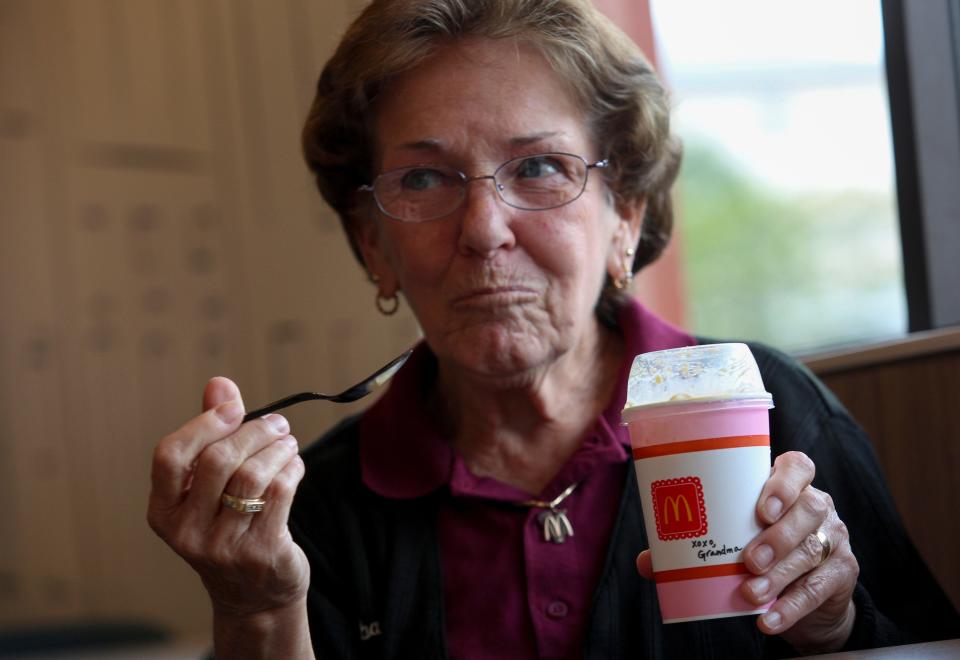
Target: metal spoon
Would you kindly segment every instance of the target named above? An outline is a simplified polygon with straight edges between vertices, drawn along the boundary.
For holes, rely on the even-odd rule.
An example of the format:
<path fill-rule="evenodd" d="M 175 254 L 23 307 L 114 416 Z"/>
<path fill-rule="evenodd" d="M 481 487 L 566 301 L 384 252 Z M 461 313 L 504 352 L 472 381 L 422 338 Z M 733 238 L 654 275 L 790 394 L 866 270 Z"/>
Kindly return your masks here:
<path fill-rule="evenodd" d="M 310 392 L 304 392 L 288 396 L 245 414 L 243 421 L 246 422 L 264 415 L 293 405 L 307 400 L 325 400 L 340 403 L 349 403 L 361 399 L 376 390 L 390 379 L 409 357 L 414 349 L 410 348 L 366 378 L 346 390 L 334 395 Z"/>

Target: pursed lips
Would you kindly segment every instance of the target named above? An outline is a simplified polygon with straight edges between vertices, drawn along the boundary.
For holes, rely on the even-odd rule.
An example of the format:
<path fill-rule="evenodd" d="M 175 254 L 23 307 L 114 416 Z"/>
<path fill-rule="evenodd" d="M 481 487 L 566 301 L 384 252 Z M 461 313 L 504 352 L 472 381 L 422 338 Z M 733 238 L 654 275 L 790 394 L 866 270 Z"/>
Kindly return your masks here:
<path fill-rule="evenodd" d="M 535 299 L 538 295 L 536 291 L 526 286 L 518 285 L 502 285 L 500 286 L 488 286 L 471 289 L 464 293 L 455 296 L 451 302 L 452 306 L 465 305 L 506 305 L 527 302 Z"/>

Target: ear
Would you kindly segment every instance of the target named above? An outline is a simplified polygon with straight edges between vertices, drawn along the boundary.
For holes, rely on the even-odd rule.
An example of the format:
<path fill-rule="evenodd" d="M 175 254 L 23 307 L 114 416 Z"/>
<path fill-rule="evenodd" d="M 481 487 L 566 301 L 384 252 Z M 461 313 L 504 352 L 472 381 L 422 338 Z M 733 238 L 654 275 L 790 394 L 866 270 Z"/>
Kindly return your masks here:
<path fill-rule="evenodd" d="M 399 290 L 399 285 L 385 248 L 384 231 L 381 218 L 376 217 L 375 212 L 358 216 L 354 215 L 351 220 L 351 235 L 361 253 L 366 270 L 371 279 L 376 282 L 381 295 L 389 297 Z"/>
<path fill-rule="evenodd" d="M 616 214 L 620 221 L 614 231 L 608 256 L 607 271 L 613 280 L 623 276 L 625 269 L 632 268 L 634 256 L 628 254 L 628 250 L 637 248 L 648 203 L 644 197 L 632 203 L 618 200 L 615 205 Z"/>

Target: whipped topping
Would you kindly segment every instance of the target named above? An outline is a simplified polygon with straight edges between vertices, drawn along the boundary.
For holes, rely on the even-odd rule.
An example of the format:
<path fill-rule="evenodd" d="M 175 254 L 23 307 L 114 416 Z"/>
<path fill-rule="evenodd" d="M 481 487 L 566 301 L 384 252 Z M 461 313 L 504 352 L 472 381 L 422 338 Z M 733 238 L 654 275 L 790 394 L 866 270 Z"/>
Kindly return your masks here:
<path fill-rule="evenodd" d="M 628 379 L 628 391 L 624 409 L 695 400 L 738 399 L 756 398 L 768 400 L 772 397 L 766 392 L 755 360 L 747 345 L 740 343 L 727 343 L 686 347 L 646 353 L 635 357 Z"/>

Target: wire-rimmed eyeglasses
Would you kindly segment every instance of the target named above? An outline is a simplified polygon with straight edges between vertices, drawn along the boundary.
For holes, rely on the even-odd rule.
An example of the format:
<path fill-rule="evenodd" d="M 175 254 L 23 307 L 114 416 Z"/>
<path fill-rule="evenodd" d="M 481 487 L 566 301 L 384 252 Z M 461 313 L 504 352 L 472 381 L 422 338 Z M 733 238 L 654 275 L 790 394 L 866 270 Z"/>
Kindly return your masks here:
<path fill-rule="evenodd" d="M 378 207 L 387 217 L 406 222 L 421 222 L 442 217 L 458 209 L 465 199 L 468 184 L 475 180 L 490 179 L 502 201 L 511 207 L 531 211 L 555 208 L 572 202 L 581 196 L 586 186 L 589 169 L 608 167 L 607 159 L 587 163 L 582 157 L 567 153 L 543 153 L 513 158 L 500 165 L 491 175 L 470 176 L 454 168 L 438 164 L 419 165 L 391 170 L 376 177 L 372 184 L 360 186 L 359 190 L 372 192 Z"/>

